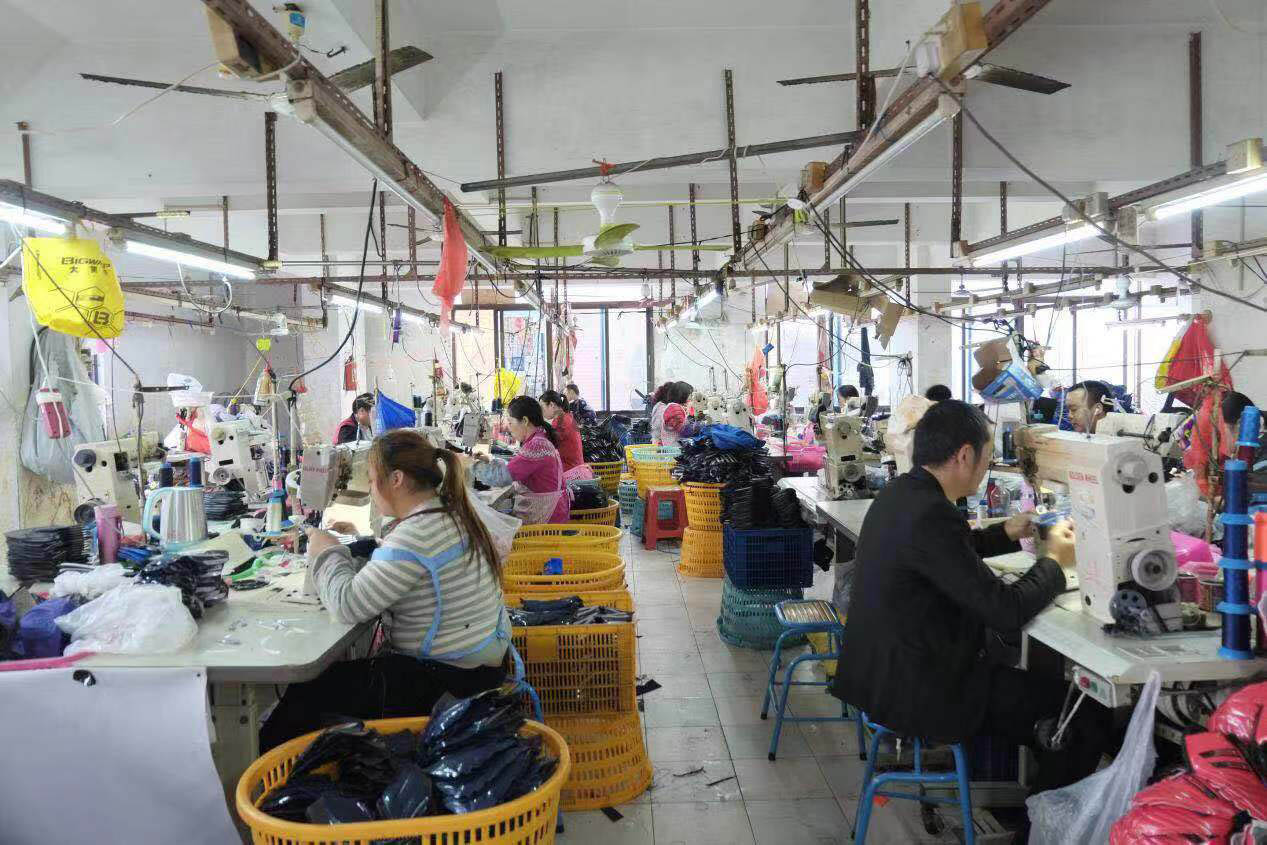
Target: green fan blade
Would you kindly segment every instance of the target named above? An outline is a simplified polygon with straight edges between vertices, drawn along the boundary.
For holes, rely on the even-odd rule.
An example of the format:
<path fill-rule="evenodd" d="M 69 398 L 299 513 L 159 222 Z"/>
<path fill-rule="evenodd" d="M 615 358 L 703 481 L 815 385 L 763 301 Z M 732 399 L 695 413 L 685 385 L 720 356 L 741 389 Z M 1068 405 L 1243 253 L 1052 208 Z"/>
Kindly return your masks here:
<path fill-rule="evenodd" d="M 634 248 L 639 251 L 658 251 L 665 250 L 688 251 L 694 250 L 703 251 L 727 252 L 732 250 L 732 246 L 719 244 L 684 245 L 680 244 L 660 244 L 658 245 L 636 245 Z"/>
<path fill-rule="evenodd" d="M 495 257 L 507 259 L 542 259 L 581 256 L 583 252 L 583 245 L 576 244 L 572 245 L 533 247 L 516 246 L 498 247 L 489 248 L 488 252 Z"/>
<path fill-rule="evenodd" d="M 627 223 L 623 224 L 614 224 L 602 230 L 595 238 L 594 249 L 602 249 L 616 246 L 633 232 L 639 228 L 638 224 Z"/>
<path fill-rule="evenodd" d="M 606 257 L 591 259 L 590 263 L 612 268 L 619 267 L 621 263 L 621 259 L 620 256 L 610 256 Z"/>

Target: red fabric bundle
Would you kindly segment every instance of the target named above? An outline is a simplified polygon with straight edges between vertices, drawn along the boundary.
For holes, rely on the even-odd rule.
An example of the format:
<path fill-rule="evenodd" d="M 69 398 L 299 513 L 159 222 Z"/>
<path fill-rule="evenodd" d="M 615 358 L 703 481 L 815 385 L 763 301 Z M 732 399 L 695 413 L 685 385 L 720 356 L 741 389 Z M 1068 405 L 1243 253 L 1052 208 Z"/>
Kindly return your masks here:
<path fill-rule="evenodd" d="M 456 210 L 446 197 L 442 249 L 440 264 L 433 286 L 433 292 L 441 301 L 440 325 L 442 329 L 448 326 L 451 315 L 453 303 L 463 290 L 467 269 L 468 252 L 466 243 L 459 224 Z"/>
<path fill-rule="evenodd" d="M 1194 775 L 1222 798 L 1241 810 L 1245 810 L 1257 819 L 1267 819 L 1267 788 L 1237 748 L 1224 736 L 1212 733 L 1202 733 L 1188 736 L 1185 740 L 1187 756 Z"/>
<path fill-rule="evenodd" d="M 1267 684 L 1259 683 L 1242 688 L 1231 695 L 1219 706 L 1211 716 L 1208 723 L 1209 730 L 1219 734 L 1235 736 L 1248 743 L 1259 744 L 1267 742 L 1267 721 L 1263 718 L 1267 705 Z"/>
<path fill-rule="evenodd" d="M 1152 806 L 1135 806 L 1124 816 L 1113 824 L 1110 836 L 1110 845 L 1138 845 L 1142 843 L 1184 843 L 1188 845 L 1199 843 L 1228 843 L 1228 838 L 1235 828 L 1234 812 L 1226 816 L 1209 816 L 1184 808 L 1156 805 Z"/>

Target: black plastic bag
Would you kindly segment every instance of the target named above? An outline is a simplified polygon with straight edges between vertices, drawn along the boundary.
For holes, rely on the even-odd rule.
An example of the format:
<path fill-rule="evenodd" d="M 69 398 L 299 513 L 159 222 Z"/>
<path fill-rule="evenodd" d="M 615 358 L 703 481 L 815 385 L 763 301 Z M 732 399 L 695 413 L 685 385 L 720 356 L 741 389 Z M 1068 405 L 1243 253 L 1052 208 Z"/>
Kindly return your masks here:
<path fill-rule="evenodd" d="M 365 822 L 375 820 L 373 812 L 365 802 L 333 791 L 323 793 L 306 811 L 307 822 L 314 824 L 340 824 Z"/>
<path fill-rule="evenodd" d="M 379 819 L 404 819 L 421 817 L 427 815 L 433 803 L 433 785 L 431 780 L 416 763 L 406 762 L 401 764 L 396 777 L 383 791 L 376 804 Z"/>
<path fill-rule="evenodd" d="M 273 789 L 265 797 L 257 809 L 266 814 L 278 818 L 296 822 L 306 821 L 307 808 L 326 792 L 335 791 L 335 784 L 329 777 L 322 775 L 309 775 L 298 777 L 292 777 L 284 784 Z"/>

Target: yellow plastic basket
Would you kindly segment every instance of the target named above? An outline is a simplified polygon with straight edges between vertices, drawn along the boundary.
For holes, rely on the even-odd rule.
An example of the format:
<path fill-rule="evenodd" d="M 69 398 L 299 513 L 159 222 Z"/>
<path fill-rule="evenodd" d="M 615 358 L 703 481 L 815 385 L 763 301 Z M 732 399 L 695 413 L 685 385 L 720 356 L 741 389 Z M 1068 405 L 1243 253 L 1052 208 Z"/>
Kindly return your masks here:
<path fill-rule="evenodd" d="M 592 469 L 593 473 L 609 496 L 616 496 L 623 467 L 621 460 L 611 462 L 591 462 L 587 465 Z"/>
<path fill-rule="evenodd" d="M 613 526 L 586 524 L 575 525 L 563 524 L 522 525 L 514 537 L 512 551 L 550 551 L 557 555 L 562 552 L 573 551 L 589 551 L 617 554 L 622 533 L 620 529 Z"/>
<path fill-rule="evenodd" d="M 686 506 L 688 526 L 697 530 L 706 530 L 719 533 L 723 530 L 720 521 L 721 509 L 720 492 L 724 484 L 687 482 L 682 485 Z"/>
<path fill-rule="evenodd" d="M 267 815 L 256 808 L 268 791 L 286 782 L 296 759 L 321 733 L 315 732 L 292 740 L 267 752 L 250 765 L 237 783 L 235 802 L 240 819 L 250 828 L 255 845 L 363 845 L 395 838 L 406 838 L 421 845 L 451 845 L 455 843 L 479 843 L 483 845 L 548 845 L 554 841 L 561 793 L 572 772 L 572 758 L 567 740 L 550 727 L 531 721 L 525 723 L 524 732 L 542 735 L 545 748 L 560 760 L 554 774 L 536 791 L 496 807 L 460 815 L 448 815 L 411 819 L 335 825 L 320 825 L 290 822 Z M 365 724 L 383 733 L 421 732 L 429 720 L 425 717 L 370 721 Z"/>
<path fill-rule="evenodd" d="M 653 769 L 646 751 L 640 715 L 636 710 L 634 712 L 548 718 L 550 725 L 566 738 L 572 761 L 571 774 L 562 791 L 562 808 L 567 811 L 599 809 L 633 801 L 651 785 Z"/>
<path fill-rule="evenodd" d="M 647 495 L 647 488 L 658 486 L 676 486 L 677 482 L 669 473 L 676 464 L 676 456 L 681 453 L 677 446 L 641 446 L 634 451 L 632 457 L 633 472 L 638 484 L 639 497 L 645 499 Z"/>
<path fill-rule="evenodd" d="M 629 471 L 632 472 L 633 464 L 633 459 L 632 455 L 634 450 L 647 447 L 651 444 L 629 444 L 624 447 L 625 459 L 625 464 Z"/>
<path fill-rule="evenodd" d="M 590 524 L 615 526 L 620 507 L 618 501 L 601 508 L 591 509 L 571 510 L 569 524 Z"/>
<path fill-rule="evenodd" d="M 513 552 L 502 561 L 502 588 L 507 595 L 529 594 L 534 598 L 542 598 L 537 594 L 548 593 L 571 595 L 581 592 L 624 589 L 625 585 L 625 564 L 617 554 L 584 550 L 557 552 L 540 549 Z M 542 575 L 547 561 L 555 557 L 561 558 L 563 572 L 559 575 Z"/>
<path fill-rule="evenodd" d="M 681 549 L 681 558 L 678 568 L 679 573 L 686 576 L 709 578 L 721 578 L 725 575 L 723 549 L 723 533 L 719 531 L 702 530 L 689 526 L 684 531 Z"/>

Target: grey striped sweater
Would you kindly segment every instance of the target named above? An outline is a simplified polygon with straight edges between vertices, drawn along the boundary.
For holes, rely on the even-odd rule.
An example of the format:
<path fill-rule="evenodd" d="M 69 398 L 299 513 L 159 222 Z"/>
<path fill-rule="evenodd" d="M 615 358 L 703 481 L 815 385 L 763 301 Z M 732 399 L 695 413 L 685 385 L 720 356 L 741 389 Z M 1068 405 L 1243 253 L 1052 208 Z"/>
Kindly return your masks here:
<path fill-rule="evenodd" d="M 436 660 L 466 668 L 501 664 L 509 638 L 509 622 L 505 615 L 503 595 L 497 578 L 448 513 L 416 513 L 399 521 L 359 572 L 346 546 L 328 548 L 310 562 L 312 578 L 324 606 L 340 621 L 351 623 L 367 621 L 381 615 L 391 649 L 399 653 Z M 421 510 L 439 503 L 432 499 Z M 500 629 L 505 638 L 492 636 Z"/>

